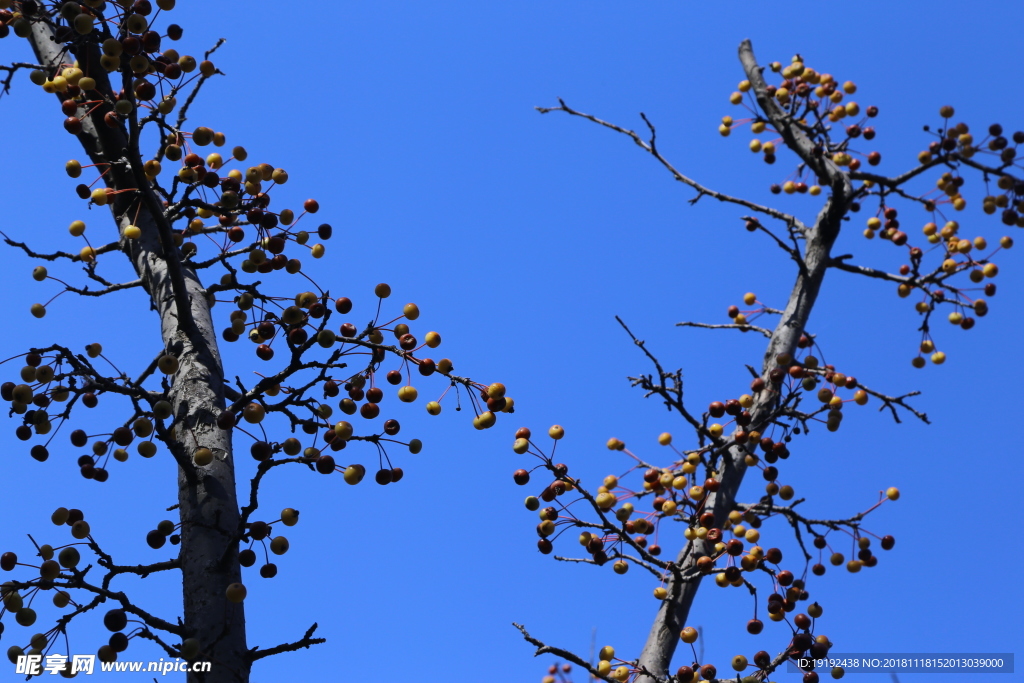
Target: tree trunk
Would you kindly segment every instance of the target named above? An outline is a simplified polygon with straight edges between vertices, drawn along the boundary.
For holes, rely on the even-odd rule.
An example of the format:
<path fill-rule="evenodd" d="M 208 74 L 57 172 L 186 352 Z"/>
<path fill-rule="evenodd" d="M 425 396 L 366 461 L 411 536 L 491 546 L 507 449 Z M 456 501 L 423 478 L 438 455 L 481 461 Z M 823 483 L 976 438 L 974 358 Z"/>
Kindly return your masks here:
<path fill-rule="evenodd" d="M 775 358 L 781 353 L 794 353 L 818 294 L 826 271 L 831 246 L 835 238 L 818 233 L 808 243 L 804 257 L 806 268 L 798 274 L 785 310 L 767 346 L 762 367 L 762 376 L 770 387 L 768 373 L 775 365 Z M 640 665 L 649 671 L 661 676 L 667 675 L 672 657 L 680 640 L 680 633 L 686 622 L 702 578 L 699 573 L 680 586 L 673 586 L 674 580 L 670 579 L 667 586 L 670 598 L 662 603 L 639 659 Z M 717 492 L 708 494 L 706 508 L 715 514 L 715 527 L 723 528 L 733 507 L 746 470 L 745 457 L 748 452 L 745 447 L 735 446 L 728 451 Z M 693 575 L 698 557 L 713 555 L 713 544 L 697 539 L 684 546 L 676 560 L 684 575 Z M 756 395 L 754 405 L 750 408 L 752 429 L 757 429 L 776 407 L 778 394 L 765 390 Z M 649 677 L 639 677 L 638 682 L 650 683 Z"/>
<path fill-rule="evenodd" d="M 247 653 L 243 606 L 226 600 L 225 588 L 241 579 L 236 538 L 240 517 L 237 503 L 230 430 L 220 430 L 215 419 L 224 408 L 224 374 L 206 293 L 198 277 L 173 244 L 171 227 L 163 214 L 163 205 L 144 175 L 136 136 L 128 135 L 123 127 L 110 128 L 102 120 L 111 107 L 104 105 L 85 118 L 79 140 L 92 162 L 113 165 L 103 179 L 110 190 L 135 190 L 115 195 L 110 203 L 115 222 L 120 229 L 133 223 L 143 230 L 138 240 L 121 239 L 121 248 L 129 258 L 160 317 L 162 347 L 153 344 L 153 354 L 161 350 L 177 357 L 179 364 L 167 396 L 174 409 L 174 426 L 159 433 L 179 466 L 178 478 L 184 623 L 188 635 L 199 640 L 202 653 L 197 660 L 212 662 L 210 674 L 188 674 L 188 681 L 197 683 L 248 682 L 250 663 Z M 53 40 L 53 27 L 47 20 L 34 21 L 30 41 L 40 64 L 54 68 L 61 63 L 62 45 Z M 84 71 L 96 79 L 99 91 L 116 92 L 118 85 L 112 88 L 96 54 L 78 56 Z M 216 454 L 212 465 L 197 468 L 190 457 L 198 446 L 208 447 Z"/>
<path fill-rule="evenodd" d="M 814 158 L 812 144 L 799 129 L 788 125 L 770 97 L 764 97 L 764 82 L 748 40 L 740 45 L 740 59 L 761 105 L 789 147 L 809 165 L 830 188 L 831 194 L 820 211 L 813 227 L 807 230 L 802 262 L 785 309 L 769 341 L 764 356 L 761 375 L 768 387 L 772 386 L 768 375 L 779 354 L 793 354 L 804 331 L 827 271 L 832 248 L 853 196 L 849 178 L 831 162 Z M 676 560 L 684 576 L 694 576 L 681 584 L 670 576 L 667 586 L 669 596 L 661 605 L 639 659 L 639 666 L 660 677 L 668 676 L 670 664 L 703 576 L 695 571 L 698 557 L 713 555 L 713 544 L 698 539 L 685 544 Z M 747 467 L 745 463 L 746 447 L 734 445 L 725 457 L 718 491 L 708 494 L 706 508 L 715 514 L 715 527 L 723 528 L 734 505 Z M 779 393 L 766 390 L 758 393 L 751 409 L 751 429 L 760 430 L 778 403 Z M 650 675 L 637 678 L 638 683 L 653 683 Z"/>

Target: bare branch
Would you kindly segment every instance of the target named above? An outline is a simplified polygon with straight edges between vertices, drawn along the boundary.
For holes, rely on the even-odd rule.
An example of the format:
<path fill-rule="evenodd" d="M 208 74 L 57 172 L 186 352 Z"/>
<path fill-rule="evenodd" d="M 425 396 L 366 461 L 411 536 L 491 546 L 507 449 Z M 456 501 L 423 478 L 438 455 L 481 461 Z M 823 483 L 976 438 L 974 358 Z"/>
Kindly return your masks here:
<path fill-rule="evenodd" d="M 96 297 L 127 289 L 143 286 L 141 278 L 130 282 L 111 284 L 103 289 L 91 290 L 88 287 L 80 288 L 69 285 L 65 285 L 65 291 L 84 296 L 91 296 Z"/>
<path fill-rule="evenodd" d="M 896 397 L 888 396 L 863 385 L 858 382 L 857 387 L 863 390 L 870 395 L 876 397 L 882 401 L 879 411 L 889 409 L 895 422 L 900 423 L 897 407 L 907 411 L 926 424 L 931 424 L 927 414 L 919 411 L 908 404 L 905 399 L 915 396 L 920 395 L 921 391 L 913 391 Z"/>
<path fill-rule="evenodd" d="M 179 625 L 170 623 L 151 614 L 132 603 L 124 592 L 114 592 L 105 587 L 94 585 L 84 580 L 85 573 L 74 570 L 75 576 L 62 581 L 54 581 L 53 585 L 61 588 L 82 589 L 92 593 L 100 597 L 118 602 L 125 611 L 138 617 L 150 627 L 184 637 L 184 629 Z M 104 579 L 104 583 L 109 582 L 109 577 Z"/>
<path fill-rule="evenodd" d="M 545 114 L 554 111 L 561 111 L 573 116 L 580 117 L 627 136 L 642 149 L 656 158 L 673 176 L 677 180 L 695 189 L 699 194 L 689 202 L 696 203 L 703 196 L 709 196 L 720 201 L 736 204 L 769 216 L 801 230 L 806 230 L 806 226 L 795 217 L 770 207 L 763 206 L 747 200 L 730 196 L 710 189 L 686 176 L 679 171 L 664 157 L 657 150 L 655 144 L 655 131 L 653 126 L 641 112 L 641 116 L 653 134 L 649 142 L 644 141 L 636 132 L 598 118 L 592 115 L 577 111 L 570 107 L 560 98 L 558 107 L 534 107 L 540 113 Z"/>
<path fill-rule="evenodd" d="M 852 180 L 869 181 L 886 188 L 894 189 L 899 187 L 915 177 L 934 167 L 945 164 L 962 160 L 958 153 L 951 153 L 935 157 L 928 161 L 893 178 L 862 171 L 851 172 L 849 176 Z"/>
<path fill-rule="evenodd" d="M 806 238 L 806 229 L 801 226 L 789 225 L 789 229 L 790 237 L 793 242 L 793 246 L 789 246 L 779 237 L 773 232 L 767 228 L 758 220 L 754 217 L 750 216 L 744 216 L 740 218 L 746 221 L 746 225 L 748 230 L 765 232 L 776 244 L 780 248 L 799 264 L 802 264 L 797 237 Z"/>
<path fill-rule="evenodd" d="M 553 560 L 572 563 L 592 564 L 590 565 L 599 566 L 597 562 L 590 558 L 573 558 L 556 555 L 553 556 Z"/>
<path fill-rule="evenodd" d="M 523 625 L 513 622 L 513 626 L 519 630 L 523 636 L 525 640 L 536 647 L 535 656 L 539 656 L 545 654 L 553 654 L 577 665 L 589 672 L 595 679 L 609 681 L 613 680 L 602 675 L 584 659 L 574 653 L 560 648 L 547 645 L 529 634 Z"/>
<path fill-rule="evenodd" d="M 649 383 L 648 389 L 657 393 L 663 397 L 667 405 L 675 409 L 695 428 L 699 430 L 702 424 L 688 412 L 683 403 L 683 388 L 680 370 L 673 373 L 667 373 L 662 367 L 659 360 L 646 348 L 644 341 L 637 338 L 620 318 L 616 315 L 616 319 L 633 341 L 653 363 L 658 373 L 661 382 L 660 386 Z M 666 379 L 674 379 L 674 386 L 670 389 L 665 386 Z"/>
<path fill-rule="evenodd" d="M 998 167 L 992 167 L 976 161 L 972 158 L 964 156 L 961 154 L 956 157 L 959 162 L 988 174 L 997 175 L 1009 175 L 1007 172 L 1010 164 L 1003 164 Z M 1019 180 L 1019 176 L 1015 179 Z"/>
<path fill-rule="evenodd" d="M 181 563 L 178 557 L 170 560 L 144 565 L 130 565 L 126 566 L 116 565 L 112 565 L 108 568 L 112 574 L 117 574 L 128 573 L 137 575 L 144 578 L 153 573 L 161 571 L 176 569 L 180 569 Z"/>
<path fill-rule="evenodd" d="M 760 333 L 767 338 L 771 339 L 772 332 L 768 329 L 753 325 L 747 324 L 740 325 L 738 324 L 712 324 L 693 322 L 681 322 L 676 324 L 677 327 L 689 327 L 709 329 L 737 329 L 744 332 L 751 331 L 755 331 Z"/>
<path fill-rule="evenodd" d="M 0 232 L 6 244 L 13 247 L 22 249 L 29 257 L 43 260 L 52 261 L 63 258 L 73 261 L 82 261 L 82 255 L 59 251 L 51 253 L 40 253 L 33 250 L 24 243 L 13 240 L 0 230 Z M 120 244 L 117 242 L 113 242 L 94 248 L 95 254 L 99 255 L 115 251 L 120 249 Z"/>
<path fill-rule="evenodd" d="M 638 558 L 619 552 L 613 557 L 618 557 L 631 562 L 643 568 L 660 580 L 665 578 L 665 572 L 658 569 L 647 562 Z"/>
<path fill-rule="evenodd" d="M 187 113 L 202 87 L 209 78 L 205 74 L 200 76 L 194 87 L 187 97 L 186 101 L 179 110 L 179 115 L 174 127 L 176 130 L 180 130 L 184 125 L 187 119 Z M 204 59 L 208 59 L 210 55 L 226 42 L 226 39 L 220 38 L 217 42 L 210 50 L 206 51 Z M 223 75 L 218 69 L 214 72 Z"/>
<path fill-rule="evenodd" d="M 253 648 L 249 651 L 248 656 L 250 661 L 255 661 L 262 658 L 286 652 L 294 651 L 305 648 L 307 649 L 313 645 L 326 643 L 326 638 L 313 638 L 312 635 L 318 627 L 318 623 L 314 623 L 305 633 L 302 639 L 294 642 L 280 645 L 265 649 Z"/>
<path fill-rule="evenodd" d="M 152 641 L 156 643 L 167 653 L 169 657 L 178 658 L 181 656 L 181 652 L 162 640 L 160 637 L 147 628 L 142 628 L 137 631 L 135 635 Z"/>
<path fill-rule="evenodd" d="M 903 284 L 921 284 L 930 282 L 930 279 L 918 279 L 911 276 L 903 276 L 865 266 L 862 266 L 846 263 L 845 259 L 850 258 L 852 255 L 840 255 L 829 260 L 828 266 L 839 270 L 865 276 Z"/>
<path fill-rule="evenodd" d="M 0 83 L 0 88 L 2 88 L 2 92 L 0 96 L 4 94 L 9 94 L 14 75 L 18 69 L 23 69 L 44 70 L 46 67 L 42 65 L 22 62 L 16 62 L 9 65 L 0 65 L 0 71 L 7 71 L 8 75 Z"/>
<path fill-rule="evenodd" d="M 250 481 L 250 500 L 249 505 L 242 507 L 237 532 L 236 541 L 244 536 L 246 524 L 251 515 L 258 507 L 258 495 L 260 483 L 267 472 L 274 467 L 291 463 L 309 463 L 310 458 L 300 457 L 277 460 L 267 460 L 259 463 L 256 476 Z M 227 557 L 229 553 L 233 551 L 233 544 L 229 544 L 224 548 L 223 557 Z"/>

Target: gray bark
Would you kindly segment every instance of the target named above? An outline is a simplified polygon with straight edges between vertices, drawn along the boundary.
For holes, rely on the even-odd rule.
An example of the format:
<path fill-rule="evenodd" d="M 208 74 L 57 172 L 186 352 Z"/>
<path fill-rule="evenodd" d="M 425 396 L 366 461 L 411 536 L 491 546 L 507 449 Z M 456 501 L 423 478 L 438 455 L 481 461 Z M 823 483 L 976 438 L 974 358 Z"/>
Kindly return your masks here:
<path fill-rule="evenodd" d="M 174 407 L 175 428 L 160 434 L 179 466 L 178 476 L 184 625 L 187 633 L 202 644 L 200 660 L 213 662 L 210 674 L 188 674 L 189 683 L 247 682 L 251 663 L 247 653 L 243 606 L 227 601 L 224 590 L 231 583 L 241 581 L 236 538 L 239 522 L 230 431 L 219 430 L 214 419 L 225 407 L 222 363 L 206 294 L 199 278 L 173 245 L 171 228 L 162 212 L 162 203 L 143 175 L 137 140 L 133 141 L 123 128 L 105 126 L 103 117 L 110 107 L 104 106 L 83 121 L 83 132 L 77 137 L 93 163 L 103 162 L 116 164 L 104 178 L 109 189 L 137 189 L 117 196 L 110 206 L 119 229 L 133 222 L 143 230 L 139 240 L 122 240 L 122 246 L 150 296 L 152 307 L 159 314 L 161 343 L 153 343 L 154 354 L 161 347 L 179 358 L 179 369 L 172 378 L 168 399 Z M 53 27 L 46 21 L 35 22 L 30 41 L 40 64 L 51 66 L 61 63 L 61 45 L 53 41 Z M 211 465 L 199 468 L 192 463 L 191 455 L 199 445 L 212 449 L 217 456 Z M 99 66 L 90 74 L 102 88 L 109 79 Z M 79 61 L 98 65 L 98 53 Z"/>
<path fill-rule="evenodd" d="M 761 376 L 770 387 L 769 374 L 778 355 L 795 353 L 800 336 L 804 331 L 827 271 L 831 250 L 854 193 L 847 175 L 825 158 L 813 156 L 813 143 L 796 126 L 790 126 L 772 99 L 764 94 L 765 83 L 749 42 L 744 40 L 739 49 L 740 60 L 757 96 L 759 105 L 768 115 L 790 149 L 797 153 L 832 191 L 806 236 L 802 266 L 798 273 L 786 306 L 765 350 Z M 700 574 L 680 584 L 673 576 L 666 587 L 670 595 L 661 605 L 639 658 L 639 665 L 656 676 L 664 677 L 669 674 L 669 667 L 701 582 Z M 745 463 L 746 447 L 733 446 L 726 455 L 718 492 L 709 494 L 706 508 L 715 513 L 715 527 L 723 527 L 734 504 L 747 467 Z M 683 547 L 676 561 L 685 577 L 694 574 L 697 558 L 714 553 L 708 542 L 696 540 Z M 752 416 L 751 429 L 760 429 L 777 404 L 778 392 L 761 391 L 750 410 Z M 651 676 L 639 676 L 638 683 L 652 683 Z"/>

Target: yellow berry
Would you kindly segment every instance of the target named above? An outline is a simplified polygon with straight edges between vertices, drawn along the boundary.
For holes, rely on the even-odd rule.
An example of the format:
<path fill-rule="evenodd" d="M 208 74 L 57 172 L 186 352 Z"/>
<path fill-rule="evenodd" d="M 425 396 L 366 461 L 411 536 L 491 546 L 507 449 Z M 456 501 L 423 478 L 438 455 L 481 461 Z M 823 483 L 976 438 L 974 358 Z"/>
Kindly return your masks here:
<path fill-rule="evenodd" d="M 193 455 L 193 460 L 196 466 L 203 467 L 212 463 L 214 459 L 214 453 L 208 448 L 203 447 L 196 450 Z"/>
<path fill-rule="evenodd" d="M 245 587 L 240 583 L 232 583 L 226 588 L 225 595 L 229 601 L 235 603 L 240 603 L 245 599 L 247 592 Z"/>

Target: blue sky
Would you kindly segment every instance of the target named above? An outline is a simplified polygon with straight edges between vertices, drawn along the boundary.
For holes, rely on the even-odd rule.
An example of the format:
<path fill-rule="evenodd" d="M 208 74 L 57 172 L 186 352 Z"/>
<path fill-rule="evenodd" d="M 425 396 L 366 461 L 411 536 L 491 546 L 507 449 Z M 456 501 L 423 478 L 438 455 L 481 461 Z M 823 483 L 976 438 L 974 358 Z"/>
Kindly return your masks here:
<path fill-rule="evenodd" d="M 191 113 L 190 125 L 208 125 L 291 176 L 278 201 L 295 207 L 314 196 L 336 231 L 324 260 L 309 265 L 309 273 L 333 294 L 350 296 L 359 320 L 371 314 L 375 283 L 389 282 L 395 306 L 414 300 L 424 312 L 413 330 L 436 329 L 460 374 L 507 384 L 517 410 L 486 432 L 473 430 L 467 410 L 427 417 L 421 403 L 444 386 L 422 381 L 419 403 L 396 412 L 406 434 L 424 439 L 423 453 L 397 455 L 407 477 L 396 486 L 350 486 L 299 467 L 275 469 L 263 489 L 266 510 L 297 507 L 303 515 L 273 580 L 246 569 L 248 641 L 263 647 L 294 640 L 314 621 L 329 644 L 259 662 L 253 681 L 289 680 L 329 672 L 383 679 L 538 681 L 552 657 L 537 660 L 510 622 L 524 623 L 537 638 L 588 655 L 592 633 L 629 659 L 639 653 L 657 605 L 649 576 L 557 563 L 535 551 L 537 515 L 526 510 L 510 473 L 530 461 L 510 451 L 515 428 L 565 425 L 559 456 L 586 484 L 628 468 L 625 458 L 603 447 L 609 437 L 621 438 L 641 457 L 669 462 L 655 440 L 665 430 L 687 443 L 683 423 L 629 386 L 626 376 L 651 370 L 613 318 L 619 314 L 669 368 L 682 367 L 692 407 L 742 394 L 764 349 L 760 337 L 674 327 L 680 321 L 726 322 L 725 310 L 750 290 L 768 305 L 782 305 L 793 281 L 788 262 L 766 239 L 742 230 L 741 210 L 693 196 L 626 139 L 578 119 L 533 111 L 563 98 L 571 106 L 636 129 L 643 110 L 658 127 L 660 149 L 684 172 L 716 189 L 776 205 L 810 221 L 818 208 L 809 196 L 772 197 L 767 188 L 794 170 L 791 155 L 769 168 L 747 150 L 748 130 L 723 139 L 715 130 L 742 75 L 735 47 L 749 36 L 762 63 L 802 54 L 809 66 L 858 83 L 858 102 L 876 105 L 880 171 L 894 174 L 912 165 L 944 103 L 979 131 L 997 120 L 1009 130 L 1021 129 L 1017 46 L 1006 29 L 1024 21 L 1020 3 L 928 3 L 792 4 L 787 15 L 761 4 L 647 3 L 325 3 L 309 14 L 182 3 L 171 17 L 186 28 L 178 51 L 198 55 L 222 36 L 227 39 L 214 61 L 229 76 L 211 81 Z M 845 517 L 870 506 L 887 486 L 899 486 L 904 497 L 871 514 L 869 529 L 898 539 L 876 568 L 853 575 L 832 571 L 808 587 L 826 611 L 818 626 L 844 652 L 1020 652 L 1021 588 L 1010 570 L 1024 559 L 1011 531 L 1022 471 L 1012 400 L 1024 378 L 1018 359 L 1021 325 L 1010 304 L 1024 288 L 1019 248 L 1003 255 L 991 312 L 969 333 L 941 324 L 934 335 L 948 362 L 914 371 L 918 317 L 890 285 L 831 273 L 810 323 L 830 363 L 887 393 L 923 392 L 914 402 L 933 422 L 896 424 L 870 407 L 850 412 L 840 431 L 795 441 L 782 473 L 817 517 Z M 115 464 L 105 485 L 80 478 L 71 446 L 38 464 L 14 436 L 14 420 L 0 429 L 5 458 L 0 548 L 29 556 L 28 532 L 41 544 L 66 542 L 48 516 L 58 506 L 82 508 L 101 544 L 123 564 L 168 559 L 143 541 L 176 498 L 175 471 L 168 456 Z M 5 131 L 4 233 L 42 247 L 78 248 L 64 227 L 73 219 L 86 219 L 91 233 L 115 234 L 103 209 L 86 210 L 62 170 L 65 160 L 82 157 L 52 100 L 20 77 L 0 105 Z M 3 358 L 58 340 L 76 349 L 99 341 L 119 365 L 137 373 L 159 349 L 159 324 L 137 291 L 84 302 L 62 295 L 42 321 L 30 317 L 28 307 L 57 293 L 56 284 L 32 281 L 30 260 L 9 249 L 0 270 L 8 332 L 0 338 Z M 770 624 L 758 638 L 745 634 L 750 598 L 709 584 L 702 587 L 689 623 L 703 627 L 705 653 L 723 669 L 731 655 L 784 646 L 782 626 Z M 168 575 L 123 584 L 144 608 L 172 619 L 180 608 L 180 591 Z M 836 248 L 861 263 L 894 270 L 902 257 L 891 245 L 865 241 L 855 220 Z M 1009 230 L 979 211 L 983 185 L 969 177 L 964 229 L 993 241 Z M 229 377 L 267 368 L 242 342 L 225 350 Z M 84 620 L 71 634 L 72 652 L 91 652 L 106 639 L 97 620 Z M 105 397 L 88 420 L 121 420 L 124 407 Z M 26 47 L 12 36 L 0 43 L 3 62 L 29 59 Z M 123 658 L 154 659 L 161 653 L 135 641 Z M 7 623 L 3 648 L 28 636 L 28 630 Z M 754 502 L 763 491 L 752 476 L 741 497 Z M 243 451 L 238 459 L 241 482 L 256 470 Z M 127 267 L 109 259 L 111 277 L 127 276 Z M 277 292 L 291 295 L 298 285 L 281 278 Z M 568 534 L 555 550 L 568 553 L 577 547 Z M 8 363 L 0 373 L 15 377 L 21 364 Z M 230 307 L 214 309 L 224 326 Z M 71 268 L 52 273 L 82 280 Z M 765 525 L 779 540 L 786 529 Z"/>

